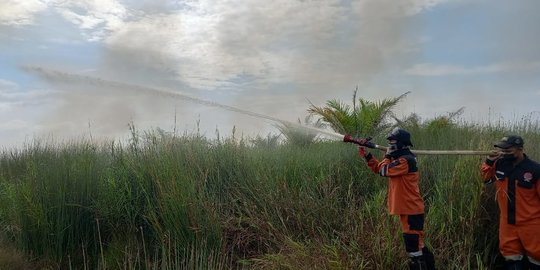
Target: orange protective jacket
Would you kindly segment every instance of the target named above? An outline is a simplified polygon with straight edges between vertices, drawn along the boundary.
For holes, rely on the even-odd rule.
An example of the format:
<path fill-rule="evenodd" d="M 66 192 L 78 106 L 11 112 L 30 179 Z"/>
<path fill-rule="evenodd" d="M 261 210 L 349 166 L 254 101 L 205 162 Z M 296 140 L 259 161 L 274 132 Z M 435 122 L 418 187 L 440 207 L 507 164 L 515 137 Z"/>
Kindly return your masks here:
<path fill-rule="evenodd" d="M 384 159 L 380 162 L 369 153 L 366 157 L 369 168 L 374 172 L 380 175 L 388 178 L 388 197 L 387 204 L 390 214 L 395 215 L 415 215 L 424 213 L 424 202 L 420 194 L 419 187 L 419 175 L 417 167 L 417 163 L 415 155 L 408 149 L 402 149 L 394 152 L 392 156 L 386 155 Z"/>
<path fill-rule="evenodd" d="M 500 212 L 501 221 L 506 220 L 508 224 L 540 224 L 540 164 L 533 161 L 525 155 L 525 159 L 515 166 L 510 162 L 500 160 L 492 161 L 488 159 L 481 165 L 481 174 L 486 183 L 492 182 L 496 182 L 496 196 Z"/>

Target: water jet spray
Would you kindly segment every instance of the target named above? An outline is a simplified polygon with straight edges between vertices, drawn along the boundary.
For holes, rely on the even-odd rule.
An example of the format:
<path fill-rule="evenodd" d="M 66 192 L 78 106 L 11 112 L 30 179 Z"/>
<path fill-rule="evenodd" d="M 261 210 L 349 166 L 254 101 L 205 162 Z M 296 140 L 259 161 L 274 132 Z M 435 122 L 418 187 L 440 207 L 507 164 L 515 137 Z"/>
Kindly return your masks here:
<path fill-rule="evenodd" d="M 254 112 L 231 106 L 193 97 L 173 91 L 151 87 L 136 85 L 128 83 L 102 79 L 95 77 L 64 72 L 36 66 L 23 66 L 22 68 L 27 71 L 33 73 L 50 81 L 56 81 L 64 83 L 81 84 L 87 84 L 97 86 L 106 86 L 121 89 L 146 93 L 157 94 L 165 97 L 169 97 L 187 101 L 207 106 L 221 108 L 227 110 L 262 119 L 268 120 L 297 128 L 308 132 L 326 135 L 336 140 L 341 140 L 344 135 L 337 133 L 308 126 L 303 125 Z"/>
<path fill-rule="evenodd" d="M 56 81 L 66 83 L 88 84 L 98 86 L 106 86 L 121 89 L 146 93 L 157 94 L 164 96 L 188 101 L 207 106 L 220 108 L 250 116 L 275 122 L 290 126 L 309 132 L 323 134 L 328 136 L 336 140 L 343 140 L 343 141 L 374 149 L 378 149 L 382 151 L 386 151 L 386 147 L 370 142 L 371 138 L 368 138 L 363 141 L 359 138 L 354 138 L 349 135 L 344 135 L 334 132 L 307 126 L 258 113 L 219 103 L 193 97 L 173 91 L 131 84 L 123 82 L 102 79 L 96 77 L 74 74 L 46 68 L 33 66 L 24 66 L 23 69 L 32 73 L 34 73 L 51 81 Z M 493 154 L 493 151 L 457 150 L 413 150 L 412 152 L 416 154 L 431 155 L 486 155 Z"/>

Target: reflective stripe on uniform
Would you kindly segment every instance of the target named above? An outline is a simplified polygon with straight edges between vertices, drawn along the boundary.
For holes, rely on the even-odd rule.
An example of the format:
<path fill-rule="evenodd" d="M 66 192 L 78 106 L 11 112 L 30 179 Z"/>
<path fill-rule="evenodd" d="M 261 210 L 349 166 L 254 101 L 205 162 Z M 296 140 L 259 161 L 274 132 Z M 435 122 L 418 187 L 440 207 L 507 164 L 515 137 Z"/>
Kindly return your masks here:
<path fill-rule="evenodd" d="M 533 258 L 529 256 L 528 257 L 529 262 L 533 264 L 538 265 L 540 266 L 540 261 Z"/>
<path fill-rule="evenodd" d="M 522 260 L 523 256 L 524 255 L 518 254 L 516 255 L 510 255 L 504 256 L 505 260 L 511 260 L 518 261 Z"/>
<path fill-rule="evenodd" d="M 388 164 L 384 165 L 383 165 L 380 171 L 380 175 L 384 177 L 387 175 L 388 168 Z"/>
<path fill-rule="evenodd" d="M 409 257 L 415 257 L 422 256 L 423 254 L 422 250 L 415 252 L 409 252 L 407 253 Z"/>

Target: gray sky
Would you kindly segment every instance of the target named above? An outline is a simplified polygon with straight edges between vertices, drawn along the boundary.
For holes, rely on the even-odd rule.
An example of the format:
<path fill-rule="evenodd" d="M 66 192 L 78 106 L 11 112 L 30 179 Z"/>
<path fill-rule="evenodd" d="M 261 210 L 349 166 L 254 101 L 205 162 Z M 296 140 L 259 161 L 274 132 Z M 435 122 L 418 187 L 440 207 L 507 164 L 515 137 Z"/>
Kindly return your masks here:
<path fill-rule="evenodd" d="M 181 1 L 107 0 L 2 0 L 0 7 L 0 145 L 9 146 L 38 137 L 65 138 L 87 136 L 116 138 L 126 135 L 130 121 L 142 130 L 159 127 L 168 131 L 175 129 L 193 131 L 200 120 L 200 130 L 212 138 L 216 129 L 227 136 L 235 125 L 238 132 L 251 136 L 275 131 L 271 122 L 174 98 L 128 90 L 89 81 L 68 82 L 59 78 L 52 79 L 24 68 L 29 66 L 107 80 L 163 89 L 291 121 L 305 117 L 310 100 L 317 106 L 334 97 L 350 104 L 353 91 L 358 85 L 360 97 L 372 100 L 398 96 L 407 91 L 412 92 L 396 110 L 399 116 L 417 113 L 424 118 L 439 116 L 466 106 L 463 118 L 478 121 L 514 120 L 527 115 L 538 116 L 540 96 L 540 19 L 540 1 L 530 0 L 505 1 L 499 0 L 360 0 L 356 1 L 322 0 L 274 0 Z"/>

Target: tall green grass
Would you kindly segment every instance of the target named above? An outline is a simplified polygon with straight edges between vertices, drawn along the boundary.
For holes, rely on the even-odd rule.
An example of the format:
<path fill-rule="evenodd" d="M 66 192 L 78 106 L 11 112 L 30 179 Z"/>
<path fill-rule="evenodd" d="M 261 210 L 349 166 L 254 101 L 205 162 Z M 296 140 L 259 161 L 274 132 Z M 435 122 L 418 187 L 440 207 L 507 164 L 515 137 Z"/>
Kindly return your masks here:
<path fill-rule="evenodd" d="M 386 212 L 386 180 L 371 173 L 358 157 L 355 146 L 337 142 L 321 142 L 303 145 L 260 143 L 233 137 L 213 141 L 196 134 L 174 136 L 159 132 L 141 133 L 133 130 L 132 138 L 128 143 L 110 142 L 97 145 L 84 140 L 59 144 L 44 144 L 37 142 L 19 150 L 4 151 L 0 157 L 0 236 L 38 264 L 61 269 L 406 269 L 406 261 L 398 220 Z M 483 185 L 478 172 L 483 156 L 419 156 L 421 187 L 427 205 L 426 242 L 434 251 L 440 269 L 496 269 L 500 263 L 497 248 L 497 211 L 492 187 Z M 534 159 L 539 158 L 540 128 L 531 121 L 506 128 L 495 125 L 474 125 L 465 123 L 436 129 L 410 128 L 416 149 L 457 149 L 486 150 L 505 133 L 511 131 L 524 135 L 527 153 Z"/>

